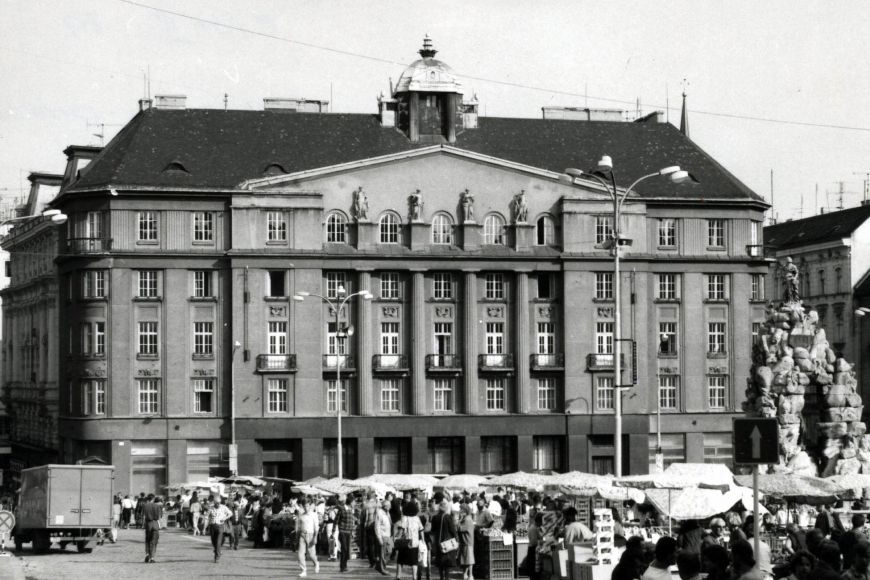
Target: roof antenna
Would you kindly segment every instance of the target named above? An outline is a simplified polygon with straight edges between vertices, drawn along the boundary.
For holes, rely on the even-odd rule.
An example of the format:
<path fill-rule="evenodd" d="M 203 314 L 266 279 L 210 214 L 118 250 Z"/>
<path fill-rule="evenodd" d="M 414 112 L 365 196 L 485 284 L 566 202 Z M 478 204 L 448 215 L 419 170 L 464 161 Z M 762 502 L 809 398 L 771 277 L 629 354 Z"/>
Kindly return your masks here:
<path fill-rule="evenodd" d="M 147 80 L 146 97 L 147 99 L 151 99 L 151 86 L 150 67 L 150 63 L 147 67 Z"/>
<path fill-rule="evenodd" d="M 666 92 L 666 106 L 665 110 L 666 114 L 666 122 L 669 122 L 669 109 L 670 111 L 669 102 L 669 91 L 667 81 L 665 86 Z"/>
<path fill-rule="evenodd" d="M 228 93 L 225 93 L 224 96 L 223 100 L 224 104 L 224 110 L 226 111 L 228 107 Z"/>

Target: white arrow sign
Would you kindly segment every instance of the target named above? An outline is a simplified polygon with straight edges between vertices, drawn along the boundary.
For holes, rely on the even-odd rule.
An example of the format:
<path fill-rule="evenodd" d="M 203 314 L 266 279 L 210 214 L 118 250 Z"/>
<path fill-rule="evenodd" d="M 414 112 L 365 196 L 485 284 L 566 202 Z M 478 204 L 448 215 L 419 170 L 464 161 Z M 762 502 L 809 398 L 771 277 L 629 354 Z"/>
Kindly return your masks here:
<path fill-rule="evenodd" d="M 761 459 L 761 442 L 762 436 L 757 426 L 755 426 L 750 436 L 752 443 L 752 459 Z"/>

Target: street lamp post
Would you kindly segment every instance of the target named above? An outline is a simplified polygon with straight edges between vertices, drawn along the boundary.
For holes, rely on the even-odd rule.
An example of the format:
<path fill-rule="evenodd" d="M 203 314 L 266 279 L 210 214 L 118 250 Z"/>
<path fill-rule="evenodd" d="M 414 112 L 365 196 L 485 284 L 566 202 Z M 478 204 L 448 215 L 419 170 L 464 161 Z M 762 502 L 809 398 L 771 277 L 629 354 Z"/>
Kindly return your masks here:
<path fill-rule="evenodd" d="M 363 290 L 347 295 L 344 287 L 340 286 L 336 291 L 337 296 L 336 300 L 314 293 L 299 291 L 292 298 L 297 301 L 302 301 L 309 296 L 319 298 L 333 309 L 337 348 L 336 359 L 336 402 L 337 424 L 337 474 L 339 479 L 343 478 L 342 416 L 343 391 L 341 381 L 341 367 L 345 354 L 342 345 L 342 339 L 353 335 L 353 327 L 351 326 L 343 332 L 340 327 L 340 312 L 352 297 L 360 296 L 366 300 L 371 300 L 374 296 L 367 290 Z"/>
<path fill-rule="evenodd" d="M 602 185 L 613 201 L 613 223 L 609 244 L 613 257 L 614 269 L 613 292 L 615 304 L 614 313 L 613 351 L 614 357 L 614 443 L 615 475 L 619 478 L 622 474 L 622 423 L 621 346 L 621 292 L 620 269 L 620 247 L 631 244 L 631 239 L 622 237 L 620 223 L 622 205 L 638 184 L 647 179 L 659 176 L 669 176 L 673 182 L 681 182 L 692 179 L 688 172 L 681 170 L 679 166 L 668 166 L 656 172 L 641 176 L 620 193 L 617 187 L 611 156 L 603 155 L 594 171 L 587 171 L 571 168 L 565 170 L 566 181 L 573 183 L 576 178 L 591 178 Z"/>
<path fill-rule="evenodd" d="M 19 221 L 32 220 L 39 217 L 44 217 L 49 218 L 53 225 L 62 225 L 67 221 L 68 216 L 57 209 L 48 209 L 37 215 L 32 215 L 6 219 L 0 222 L 0 226 L 2 226 Z"/>
<path fill-rule="evenodd" d="M 230 397 L 231 395 L 231 419 L 230 430 L 231 440 L 229 452 L 229 466 L 232 477 L 238 474 L 238 453 L 236 441 L 236 435 L 235 424 L 236 420 L 235 395 L 235 355 L 237 350 L 242 346 L 239 341 L 235 341 L 233 345 L 231 356 Z"/>

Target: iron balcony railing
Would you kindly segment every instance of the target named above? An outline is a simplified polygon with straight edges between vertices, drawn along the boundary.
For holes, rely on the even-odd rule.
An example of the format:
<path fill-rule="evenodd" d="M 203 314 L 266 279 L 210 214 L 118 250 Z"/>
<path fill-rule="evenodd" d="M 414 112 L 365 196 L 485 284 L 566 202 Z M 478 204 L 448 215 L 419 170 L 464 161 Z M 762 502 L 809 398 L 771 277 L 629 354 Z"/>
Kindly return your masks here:
<path fill-rule="evenodd" d="M 256 360 L 256 369 L 260 372 L 286 372 L 297 370 L 296 354 L 259 354 Z"/>
<path fill-rule="evenodd" d="M 614 370 L 614 354 L 591 353 L 587 355 L 587 370 L 593 371 L 610 370 Z M 624 369 L 625 360 L 625 356 L 621 353 L 620 360 Z"/>
<path fill-rule="evenodd" d="M 376 355 L 373 355 L 372 361 L 373 371 L 403 371 L 408 369 L 407 359 L 406 355 L 394 354 L 380 354 Z"/>
<path fill-rule="evenodd" d="M 479 369 L 486 371 L 509 371 L 514 369 L 514 359 L 513 354 L 482 354 L 478 356 Z"/>
<path fill-rule="evenodd" d="M 530 366 L 532 370 L 560 370 L 564 369 L 564 357 L 563 353 L 551 353 L 549 354 L 534 354 L 530 356 Z"/>
<path fill-rule="evenodd" d="M 106 252 L 111 249 L 111 238 L 89 237 L 87 238 L 67 238 L 67 251 L 73 253 L 87 253 Z"/>
<path fill-rule="evenodd" d="M 341 366 L 341 371 L 350 370 L 355 370 L 355 360 L 353 355 L 343 354 L 328 354 L 323 356 L 323 369 L 329 371 L 335 371 L 340 363 Z"/>
<path fill-rule="evenodd" d="M 446 371 L 454 371 L 461 369 L 462 363 L 460 355 L 446 354 L 430 354 L 426 356 L 426 368 L 430 371 L 437 371 L 441 370 Z"/>

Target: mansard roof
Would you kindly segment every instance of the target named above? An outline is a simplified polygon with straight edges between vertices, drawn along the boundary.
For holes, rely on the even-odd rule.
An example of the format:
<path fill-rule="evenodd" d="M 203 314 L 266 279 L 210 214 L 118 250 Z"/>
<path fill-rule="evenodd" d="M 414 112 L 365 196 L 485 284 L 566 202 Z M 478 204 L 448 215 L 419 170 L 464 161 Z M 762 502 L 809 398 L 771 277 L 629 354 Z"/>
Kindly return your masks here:
<path fill-rule="evenodd" d="M 428 146 L 411 143 L 399 129 L 382 127 L 376 115 L 204 109 L 165 110 L 151 108 L 137 114 L 105 148 L 67 192 L 124 187 L 156 188 L 183 191 L 236 189 L 242 182 L 268 175 L 267 169 L 276 165 L 291 173 L 352 162 Z M 764 203 L 762 199 L 672 125 L 664 123 L 547 120 L 541 119 L 480 117 L 478 128 L 460 131 L 452 147 L 560 173 L 567 167 L 591 167 L 604 153 L 614 158 L 618 185 L 626 186 L 642 175 L 676 163 L 691 172 L 700 184 L 677 186 L 664 179 L 648 179 L 637 190 L 645 198 L 752 201 Z M 184 170 L 166 169 L 181 166 Z"/>
<path fill-rule="evenodd" d="M 764 243 L 778 250 L 839 240 L 850 237 L 854 231 L 870 218 L 870 204 L 796 220 L 788 221 L 765 227 L 764 232 Z"/>

